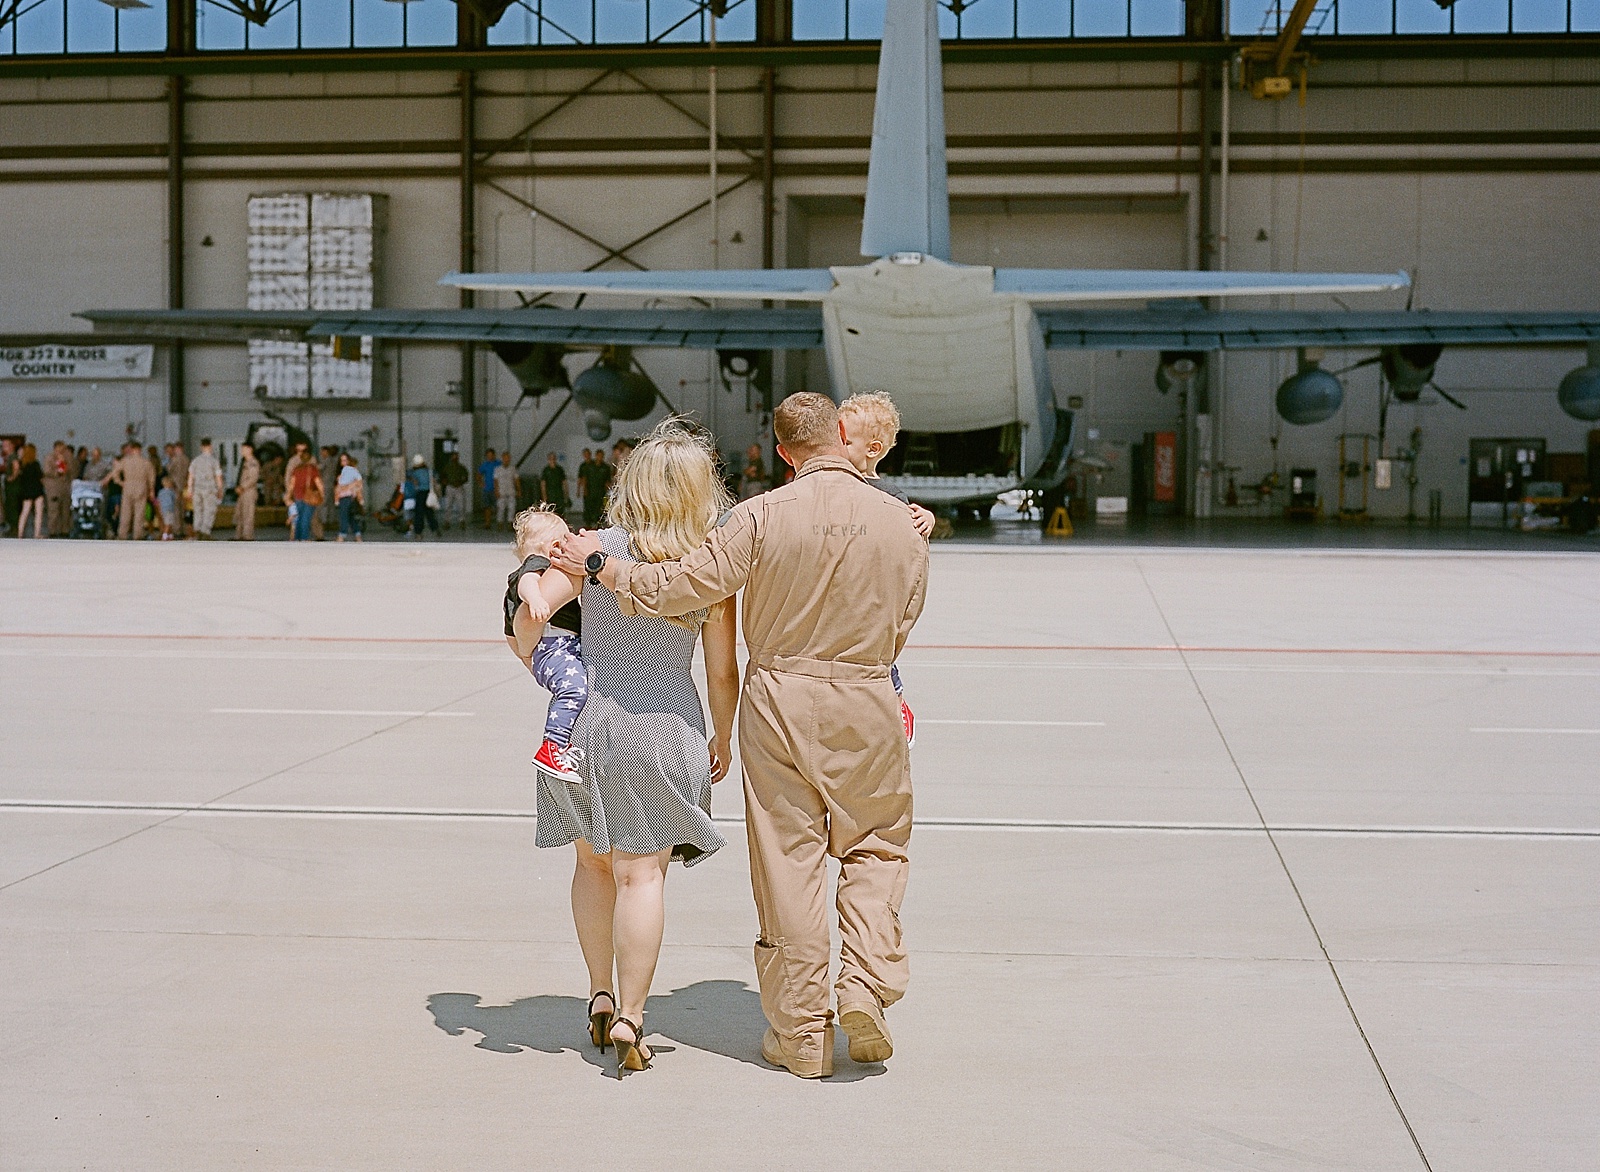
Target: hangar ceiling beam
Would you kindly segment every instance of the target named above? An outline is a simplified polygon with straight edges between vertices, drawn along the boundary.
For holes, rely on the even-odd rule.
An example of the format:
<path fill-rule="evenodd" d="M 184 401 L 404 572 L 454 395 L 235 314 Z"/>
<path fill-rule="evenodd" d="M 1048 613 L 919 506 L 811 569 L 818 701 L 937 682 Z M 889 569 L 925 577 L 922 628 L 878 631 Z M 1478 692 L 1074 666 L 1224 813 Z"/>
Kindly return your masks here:
<path fill-rule="evenodd" d="M 163 54 L 125 53 L 28 55 L 0 58 L 0 77 L 86 77 L 196 75 L 456 72 L 462 70 L 586 70 L 642 66 L 667 69 L 703 67 L 713 60 L 705 46 L 696 44 L 577 46 L 320 50 L 312 52 L 267 50 L 188 52 Z M 1591 59 L 1600 53 L 1600 33 L 1488 35 L 1344 36 L 1319 38 L 1318 53 L 1323 60 L 1552 59 Z M 945 65 L 1091 62 L 1096 64 L 1188 60 L 1226 61 L 1239 50 L 1235 41 L 1179 37 L 949 42 L 944 45 Z M 716 61 L 723 68 L 804 65 L 875 65 L 879 53 L 876 42 L 789 42 L 769 45 L 757 43 L 718 45 Z"/>

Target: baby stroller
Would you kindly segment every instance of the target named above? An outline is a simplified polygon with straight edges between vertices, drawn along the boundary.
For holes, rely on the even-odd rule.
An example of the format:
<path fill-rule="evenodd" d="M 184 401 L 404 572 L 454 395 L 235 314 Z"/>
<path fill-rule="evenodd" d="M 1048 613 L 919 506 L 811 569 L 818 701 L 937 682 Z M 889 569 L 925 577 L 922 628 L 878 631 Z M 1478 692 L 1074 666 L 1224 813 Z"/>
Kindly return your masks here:
<path fill-rule="evenodd" d="M 71 520 L 70 536 L 77 538 L 99 538 L 103 535 L 104 512 L 104 493 L 98 481 L 73 479 L 70 490 Z"/>

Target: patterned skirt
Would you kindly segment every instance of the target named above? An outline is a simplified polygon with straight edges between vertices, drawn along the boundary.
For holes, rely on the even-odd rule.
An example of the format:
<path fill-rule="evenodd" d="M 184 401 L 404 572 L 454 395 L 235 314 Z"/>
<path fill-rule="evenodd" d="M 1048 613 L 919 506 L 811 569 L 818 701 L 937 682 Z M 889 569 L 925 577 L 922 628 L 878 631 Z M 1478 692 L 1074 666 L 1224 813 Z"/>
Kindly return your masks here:
<path fill-rule="evenodd" d="M 727 844 L 709 817 L 712 791 L 707 740 L 678 713 L 629 713 L 610 697 L 591 693 L 573 730 L 571 745 L 582 751 L 578 782 L 567 782 L 539 773 L 536 844 L 541 847 L 563 846 L 583 837 L 602 855 L 614 849 L 630 854 L 649 855 L 671 848 L 672 857 L 692 867 Z"/>

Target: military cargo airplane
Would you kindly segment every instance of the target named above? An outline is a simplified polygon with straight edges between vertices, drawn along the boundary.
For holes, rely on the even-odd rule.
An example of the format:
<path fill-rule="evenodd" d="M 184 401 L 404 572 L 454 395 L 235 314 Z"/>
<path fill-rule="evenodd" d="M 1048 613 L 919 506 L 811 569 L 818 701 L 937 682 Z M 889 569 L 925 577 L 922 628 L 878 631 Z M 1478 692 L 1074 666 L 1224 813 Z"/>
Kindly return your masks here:
<path fill-rule="evenodd" d="M 531 395 L 567 388 L 594 439 L 606 439 L 613 419 L 640 419 L 654 407 L 658 392 L 631 354 L 634 347 L 710 348 L 735 357 L 754 351 L 824 349 L 835 398 L 868 388 L 888 391 L 898 404 L 906 431 L 922 439 L 916 474 L 897 478 L 912 498 L 933 506 L 990 500 L 1007 490 L 1060 485 L 1072 455 L 1072 416 L 1056 402 L 1045 357 L 1051 347 L 1162 351 L 1164 369 L 1182 369 L 1186 356 L 1227 349 L 1376 348 L 1395 398 L 1417 398 L 1445 345 L 1570 344 L 1600 340 L 1600 314 L 1393 312 L 1212 311 L 1200 308 L 1199 298 L 1374 292 L 1406 287 L 1408 274 L 1022 269 L 957 264 L 951 259 L 941 54 L 935 0 L 887 0 L 860 250 L 870 263 L 821 269 L 449 273 L 440 284 L 485 292 L 596 295 L 699 300 L 704 308 L 556 308 L 259 312 L 193 310 L 84 312 L 97 329 L 157 337 L 206 339 L 368 337 L 408 341 L 478 341 L 490 344 Z M 1278 390 L 1278 410 L 1291 423 L 1318 423 L 1337 412 L 1343 389 L 1334 375 L 1306 360 Z M 1600 418 L 1600 356 L 1562 381 L 1561 405 L 1579 418 Z M 599 359 L 569 383 L 563 357 L 573 349 L 599 349 Z M 1111 301 L 1150 302 L 1152 307 L 1123 310 L 1072 306 Z"/>

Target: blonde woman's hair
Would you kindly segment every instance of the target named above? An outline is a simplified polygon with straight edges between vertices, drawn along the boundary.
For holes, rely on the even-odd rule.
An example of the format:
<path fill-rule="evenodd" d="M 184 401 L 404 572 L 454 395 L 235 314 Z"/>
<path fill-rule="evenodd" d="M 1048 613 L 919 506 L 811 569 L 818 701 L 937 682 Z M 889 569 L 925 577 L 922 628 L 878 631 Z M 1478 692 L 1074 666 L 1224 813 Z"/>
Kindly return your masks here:
<path fill-rule="evenodd" d="M 682 419 L 670 418 L 662 422 L 633 450 L 617 476 L 607 499 L 610 521 L 628 533 L 635 551 L 642 561 L 655 562 L 677 559 L 701 545 L 732 502 L 717 469 L 716 452 L 709 437 L 693 430 Z"/>
<path fill-rule="evenodd" d="M 882 390 L 852 394 L 839 407 L 839 416 L 859 418 L 866 426 L 866 439 L 878 441 L 885 452 L 894 446 L 901 426 L 900 415 L 891 397 Z"/>
<path fill-rule="evenodd" d="M 554 540 L 568 529 L 561 516 L 546 504 L 540 504 L 522 510 L 515 516 L 513 524 L 515 551 L 520 562 L 535 552 L 535 544 Z"/>

